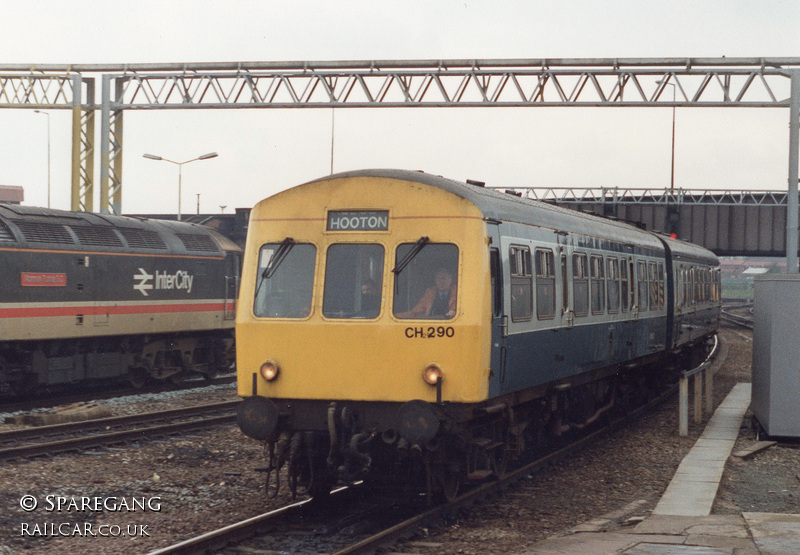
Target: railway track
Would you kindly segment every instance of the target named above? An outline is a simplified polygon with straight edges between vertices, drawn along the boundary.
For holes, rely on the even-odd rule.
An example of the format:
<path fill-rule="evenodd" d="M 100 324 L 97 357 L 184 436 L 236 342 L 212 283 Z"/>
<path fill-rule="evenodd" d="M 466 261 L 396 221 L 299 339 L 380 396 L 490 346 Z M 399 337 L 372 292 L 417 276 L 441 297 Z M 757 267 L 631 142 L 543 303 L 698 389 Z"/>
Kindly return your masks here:
<path fill-rule="evenodd" d="M 722 310 L 721 316 L 723 320 L 732 324 L 752 330 L 753 328 L 752 303 L 748 302 L 740 303 L 726 305 Z M 747 315 L 738 314 L 733 311 L 741 309 L 747 309 Z"/>
<path fill-rule="evenodd" d="M 193 379 L 184 381 L 177 384 L 170 382 L 153 383 L 137 389 L 129 385 L 121 385 L 117 387 L 113 387 L 94 385 L 87 387 L 79 393 L 71 393 L 62 391 L 47 393 L 38 393 L 31 397 L 23 400 L 6 395 L 0 396 L 0 413 L 26 412 L 36 409 L 49 408 L 67 404 L 86 402 L 151 393 L 158 393 L 174 391 L 181 391 L 217 385 L 231 384 L 236 382 L 236 374 L 229 374 L 210 379 Z"/>
<path fill-rule="evenodd" d="M 25 458 L 71 452 L 100 447 L 154 439 L 235 421 L 235 408 L 239 404 L 239 400 L 220 403 L 216 403 L 128 416 L 106 418 L 18 430 L 0 433 L 0 460 Z"/>
<path fill-rule="evenodd" d="M 624 426 L 673 395 L 678 385 L 669 388 L 660 395 L 628 414 L 607 422 L 590 433 L 519 468 L 497 479 L 480 484 L 450 502 L 432 507 L 419 502 L 400 505 L 396 499 L 387 500 L 378 493 L 360 493 L 357 487 L 341 488 L 333 492 L 325 505 L 308 500 L 283 507 L 153 552 L 150 555 L 181 554 L 204 552 L 241 553 L 240 549 L 269 552 L 332 552 L 338 554 L 371 553 L 395 543 L 398 539 L 411 536 L 425 523 L 440 522 L 452 517 L 462 508 L 471 506 L 480 500 L 506 490 L 538 469 L 565 458 L 618 428 Z"/>

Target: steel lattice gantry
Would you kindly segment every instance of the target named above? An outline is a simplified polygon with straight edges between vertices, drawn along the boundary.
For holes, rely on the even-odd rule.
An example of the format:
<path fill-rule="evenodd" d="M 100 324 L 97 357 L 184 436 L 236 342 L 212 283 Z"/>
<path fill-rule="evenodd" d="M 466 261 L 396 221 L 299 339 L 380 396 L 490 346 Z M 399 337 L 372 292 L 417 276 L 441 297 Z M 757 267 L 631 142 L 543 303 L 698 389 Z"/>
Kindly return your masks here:
<path fill-rule="evenodd" d="M 790 109 L 789 213 L 787 219 L 787 243 L 791 268 L 797 268 L 797 194 L 800 97 L 800 58 L 623 58 L 617 59 L 523 59 L 224 63 L 39 66 L 0 66 L 0 107 L 73 108 L 73 210 L 92 208 L 93 113 L 101 110 L 101 189 L 100 212 L 121 213 L 123 118 L 124 110 L 141 109 L 443 107 L 602 107 L 781 107 Z M 102 76 L 102 102 L 94 104 L 92 79 L 82 75 Z"/>

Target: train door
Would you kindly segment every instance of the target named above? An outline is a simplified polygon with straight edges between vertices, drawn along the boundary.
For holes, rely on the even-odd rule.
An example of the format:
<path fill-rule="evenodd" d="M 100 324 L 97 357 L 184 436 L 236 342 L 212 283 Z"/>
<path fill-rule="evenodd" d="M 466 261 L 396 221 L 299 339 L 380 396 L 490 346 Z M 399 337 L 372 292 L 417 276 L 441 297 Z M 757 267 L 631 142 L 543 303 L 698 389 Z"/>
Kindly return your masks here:
<path fill-rule="evenodd" d="M 569 272 L 570 250 L 563 236 L 558 235 L 559 249 L 559 284 L 561 311 L 561 324 L 567 329 L 572 329 L 574 325 L 574 318 L 573 301 L 571 297 L 571 286 L 570 288 L 571 279 Z"/>
<path fill-rule="evenodd" d="M 499 223 L 489 222 L 486 227 L 491 241 L 489 252 L 490 258 L 492 327 L 491 338 L 491 353 L 490 364 L 492 372 L 491 383 L 499 388 L 501 383 L 505 381 L 505 370 L 507 351 L 506 341 L 508 325 L 507 316 L 504 311 L 503 282 L 503 269 L 499 228 Z M 497 393 L 490 390 L 491 395 Z"/>

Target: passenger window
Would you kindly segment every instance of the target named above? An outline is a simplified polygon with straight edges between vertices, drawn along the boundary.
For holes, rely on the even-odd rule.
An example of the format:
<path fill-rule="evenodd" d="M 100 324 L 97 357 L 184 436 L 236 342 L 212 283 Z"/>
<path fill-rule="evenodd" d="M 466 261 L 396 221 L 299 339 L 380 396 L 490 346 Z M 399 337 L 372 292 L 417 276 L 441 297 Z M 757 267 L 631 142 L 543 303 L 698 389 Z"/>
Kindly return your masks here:
<path fill-rule="evenodd" d="M 554 256 L 552 251 L 548 249 L 536 249 L 535 254 L 537 319 L 550 319 L 554 318 L 555 312 L 555 287 Z"/>
<path fill-rule="evenodd" d="M 309 244 L 297 244 L 288 239 L 281 243 L 272 243 L 264 245 L 260 251 L 254 307 L 254 314 L 258 317 L 283 318 L 303 318 L 308 316 L 311 310 L 316 252 L 316 246 Z"/>
<path fill-rule="evenodd" d="M 620 308 L 620 294 L 619 271 L 619 260 L 615 258 L 609 258 L 607 261 L 607 281 L 608 311 L 611 313 L 618 313 Z"/>
<path fill-rule="evenodd" d="M 323 315 L 328 318 L 361 319 L 374 319 L 380 314 L 383 282 L 384 250 L 383 245 L 373 244 L 333 244 L 328 249 L 327 254 L 323 303 Z"/>
<path fill-rule="evenodd" d="M 623 259 L 620 266 L 621 286 L 621 308 L 623 312 L 627 312 L 629 304 L 630 286 L 627 262 Z"/>
<path fill-rule="evenodd" d="M 448 320 L 456 316 L 458 288 L 457 277 L 459 258 L 458 246 L 449 243 L 435 244 L 418 242 L 401 244 L 396 249 L 395 277 L 393 307 L 394 316 L 401 319 L 431 319 Z"/>
<path fill-rule="evenodd" d="M 658 279 L 658 298 L 659 308 L 663 308 L 665 303 L 665 293 L 664 272 L 664 268 L 663 263 L 658 263 L 657 271 Z"/>
<path fill-rule="evenodd" d="M 605 306 L 605 284 L 603 258 L 602 256 L 591 256 L 591 297 L 592 311 L 594 314 L 603 313 Z"/>
<path fill-rule="evenodd" d="M 511 246 L 509 253 L 511 292 L 511 313 L 512 321 L 529 321 L 532 317 L 532 278 L 531 257 L 529 248 Z"/>
<path fill-rule="evenodd" d="M 637 264 L 638 296 L 638 303 L 640 311 L 644 311 L 647 310 L 648 304 L 648 291 L 647 268 L 646 262 L 640 260 Z"/>
<path fill-rule="evenodd" d="M 589 302 L 588 276 L 588 269 L 587 254 L 577 253 L 573 255 L 573 287 L 574 309 L 576 316 L 585 316 L 588 314 Z"/>

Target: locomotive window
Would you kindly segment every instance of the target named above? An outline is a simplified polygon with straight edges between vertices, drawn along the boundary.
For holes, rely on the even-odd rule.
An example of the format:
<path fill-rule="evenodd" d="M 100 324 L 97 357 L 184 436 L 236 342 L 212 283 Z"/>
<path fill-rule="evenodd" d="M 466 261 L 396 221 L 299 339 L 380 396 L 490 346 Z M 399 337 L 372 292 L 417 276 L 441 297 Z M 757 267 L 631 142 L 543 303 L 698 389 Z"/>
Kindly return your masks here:
<path fill-rule="evenodd" d="M 615 313 L 619 312 L 620 306 L 620 294 L 619 271 L 619 260 L 615 258 L 609 258 L 607 261 L 607 279 L 608 312 Z"/>
<path fill-rule="evenodd" d="M 579 254 L 573 254 L 573 287 L 574 309 L 576 316 L 587 316 L 589 303 L 587 255 L 581 253 Z"/>
<path fill-rule="evenodd" d="M 457 305 L 457 283 L 459 254 L 457 245 L 445 243 L 440 244 L 426 243 L 395 276 L 393 307 L 394 316 L 401 319 L 435 319 L 446 320 L 455 317 Z M 401 261 L 416 247 L 415 242 L 398 245 L 395 255 L 397 261 Z"/>
<path fill-rule="evenodd" d="M 329 247 L 327 253 L 323 302 L 323 315 L 328 318 L 365 319 L 374 319 L 380 314 L 384 263 L 384 247 L 378 244 L 334 244 Z"/>
<path fill-rule="evenodd" d="M 621 309 L 623 312 L 627 312 L 630 292 L 630 287 L 628 269 L 627 262 L 623 259 L 620 266 L 621 288 Z"/>
<path fill-rule="evenodd" d="M 591 256 L 591 296 L 592 312 L 596 314 L 604 312 L 605 298 L 605 288 L 603 256 Z"/>
<path fill-rule="evenodd" d="M 647 310 L 648 293 L 647 270 L 646 262 L 640 260 L 637 264 L 638 296 L 638 302 L 639 310 L 643 311 Z"/>
<path fill-rule="evenodd" d="M 254 314 L 258 317 L 285 318 L 303 318 L 309 315 L 311 310 L 316 250 L 315 245 L 288 243 L 268 243 L 261 248 L 254 305 Z M 274 256 L 282 248 L 284 249 L 282 262 L 273 266 L 274 271 L 267 278 L 267 271 Z"/>
<path fill-rule="evenodd" d="M 549 319 L 554 318 L 555 312 L 555 286 L 554 255 L 552 251 L 548 249 L 536 249 L 535 254 L 536 282 L 536 293 L 537 319 Z"/>
<path fill-rule="evenodd" d="M 511 313 L 512 321 L 529 321 L 532 317 L 532 300 L 533 295 L 532 286 L 532 280 L 531 255 L 528 247 L 512 246 L 509 251 L 511 291 Z"/>

